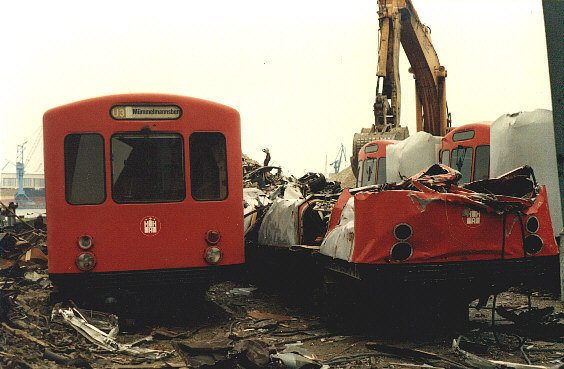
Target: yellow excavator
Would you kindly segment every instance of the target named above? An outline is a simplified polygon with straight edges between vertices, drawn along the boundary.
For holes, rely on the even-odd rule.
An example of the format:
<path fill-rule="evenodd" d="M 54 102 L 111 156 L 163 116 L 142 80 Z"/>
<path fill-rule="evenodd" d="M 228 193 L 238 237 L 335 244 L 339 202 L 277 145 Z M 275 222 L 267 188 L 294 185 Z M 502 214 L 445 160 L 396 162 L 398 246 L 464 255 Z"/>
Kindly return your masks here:
<path fill-rule="evenodd" d="M 369 128 L 363 128 L 360 133 L 354 134 L 351 162 L 353 173 L 357 176 L 358 166 L 357 155 L 362 145 L 375 140 L 402 140 L 409 136 L 407 127 L 400 127 L 400 119 L 401 95 L 399 69 L 399 51 L 400 42 L 411 65 L 409 69 L 415 79 L 416 103 L 416 125 L 417 131 L 424 131 L 437 136 L 444 136 L 450 123 L 450 117 L 447 111 L 445 79 L 447 75 L 445 67 L 441 66 L 431 40 L 430 29 L 421 22 L 410 0 L 378 0 L 379 10 L 379 32 L 380 36 L 378 58 L 376 96 L 374 107 L 375 123 Z"/>

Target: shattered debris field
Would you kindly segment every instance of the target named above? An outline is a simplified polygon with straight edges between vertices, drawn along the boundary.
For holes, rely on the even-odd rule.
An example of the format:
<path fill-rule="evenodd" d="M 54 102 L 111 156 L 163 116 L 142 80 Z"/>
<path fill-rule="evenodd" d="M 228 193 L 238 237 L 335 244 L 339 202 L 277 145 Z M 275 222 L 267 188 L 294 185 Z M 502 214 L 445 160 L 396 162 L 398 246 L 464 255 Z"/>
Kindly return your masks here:
<path fill-rule="evenodd" d="M 73 301 L 56 301 L 52 295 L 53 287 L 49 280 L 44 258 L 24 256 L 3 270 L 0 282 L 2 287 L 0 361 L 3 368 L 322 368 L 382 368 L 427 367 L 453 368 L 552 367 L 564 360 L 564 330 L 561 323 L 564 311 L 558 298 L 549 293 L 536 291 L 529 294 L 533 310 L 529 310 L 528 291 L 513 290 L 497 295 L 497 311 L 494 332 L 491 325 L 492 297 L 478 310 L 478 301 L 472 302 L 469 311 L 469 322 L 461 327 L 430 327 L 404 326 L 400 328 L 374 323 L 369 315 L 359 315 L 355 310 L 342 312 L 346 325 L 323 318 L 323 307 L 317 296 L 319 291 L 299 291 L 297 286 L 255 281 L 250 273 L 237 281 L 222 281 L 212 286 L 205 296 L 195 298 L 178 287 L 163 291 L 155 298 L 157 291 L 146 291 L 124 306 L 113 305 L 111 298 L 104 306 L 89 306 Z M 44 238 L 35 237 L 36 244 L 41 245 Z M 387 304 L 386 295 L 378 303 Z M 31 246 L 26 240 L 18 245 Z"/>
<path fill-rule="evenodd" d="M 408 282 L 392 283 L 401 277 L 396 273 L 385 281 L 375 278 L 373 283 L 384 289 L 367 291 L 366 285 L 338 284 L 320 272 L 320 264 L 305 262 L 301 257 L 312 261 L 326 231 L 320 224 L 312 221 L 306 245 L 282 248 L 272 247 L 272 258 L 261 257 L 258 224 L 258 210 L 270 202 L 260 188 L 275 187 L 274 192 L 298 202 L 306 202 L 303 191 L 314 194 L 306 199 L 319 202 L 314 209 L 327 219 L 341 186 L 311 172 L 284 189 L 275 185 L 285 182 L 277 168 L 246 162 L 244 180 L 259 187 L 245 188 L 247 199 L 246 264 L 229 278 L 217 278 L 207 291 L 195 291 L 199 286 L 171 282 L 164 288 L 139 283 L 134 290 L 121 288 L 110 290 L 102 283 L 92 288 L 80 285 L 74 294 L 62 294 L 49 278 L 47 266 L 47 237 L 43 218 L 17 222 L 0 230 L 0 324 L 0 368 L 233 368 L 246 369 L 269 368 L 517 368 L 555 368 L 564 366 L 564 308 L 555 290 L 556 278 L 538 276 L 544 289 L 520 286 L 488 297 L 504 288 L 493 286 L 502 273 L 497 269 L 498 275 L 479 274 L 489 281 L 475 289 L 478 299 L 460 304 L 464 280 L 447 278 L 439 290 L 425 278 L 414 286 Z M 287 260 L 281 250 L 294 257 Z"/>

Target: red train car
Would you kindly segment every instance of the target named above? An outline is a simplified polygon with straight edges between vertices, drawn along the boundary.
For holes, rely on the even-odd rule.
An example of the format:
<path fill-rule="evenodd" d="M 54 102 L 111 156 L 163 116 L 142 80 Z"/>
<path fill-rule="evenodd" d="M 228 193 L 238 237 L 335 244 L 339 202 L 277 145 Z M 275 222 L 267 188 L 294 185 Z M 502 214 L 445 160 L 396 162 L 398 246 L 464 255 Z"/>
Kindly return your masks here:
<path fill-rule="evenodd" d="M 520 284 L 549 285 L 551 280 L 557 280 L 558 262 L 558 247 L 554 239 L 545 187 L 538 185 L 530 168 L 522 168 L 496 179 L 489 179 L 490 151 L 490 125 L 486 123 L 474 123 L 455 128 L 443 138 L 439 157 L 442 165 L 436 165 L 401 182 L 369 187 L 380 182 L 380 169 L 374 161 L 385 159 L 387 153 L 379 147 L 371 154 L 365 152 L 375 141 L 365 146 L 359 153 L 359 162 L 363 161 L 357 184 L 360 188 L 344 190 L 332 211 L 327 233 L 320 249 L 326 272 L 327 286 L 335 286 L 334 280 L 344 277 L 358 282 L 362 291 L 374 291 L 379 296 L 401 291 L 404 296 L 412 294 L 424 301 L 442 301 L 463 315 L 469 301 Z M 368 160 L 374 160 L 368 166 L 372 170 L 366 171 Z M 372 182 L 365 181 L 367 173 Z"/>
<path fill-rule="evenodd" d="M 415 313 L 422 307 L 431 307 L 436 312 L 450 312 L 447 319 L 466 320 L 469 302 L 523 283 L 532 286 L 546 286 L 557 280 L 558 262 L 558 247 L 553 236 L 545 186 L 536 186 L 532 171 L 526 166 L 499 178 L 473 182 L 459 188 L 456 184 L 460 174 L 445 166 L 438 164 L 400 183 L 344 190 L 332 211 L 328 230 L 320 249 L 319 257 L 324 268 L 325 289 L 330 302 L 352 299 L 351 293 L 380 301 L 403 301 L 403 307 L 412 306 Z"/>
<path fill-rule="evenodd" d="M 490 150 L 489 123 L 471 123 L 454 129 L 441 139 L 440 163 L 458 170 L 462 175 L 460 183 L 467 183 L 482 179 L 489 178 L 489 156 Z M 396 142 L 384 140 L 375 140 L 362 147 L 358 155 L 359 169 L 356 186 L 361 187 L 386 183 L 386 147 Z"/>
<path fill-rule="evenodd" d="M 381 140 L 375 140 L 363 146 L 360 150 L 358 156 L 358 167 L 359 169 L 357 179 L 357 187 L 362 187 L 377 184 L 381 184 L 386 183 L 386 147 L 391 144 L 395 143 L 395 141 Z"/>
<path fill-rule="evenodd" d="M 460 183 L 467 183 L 483 179 L 489 178 L 490 138 L 490 123 L 471 123 L 454 129 L 442 138 L 442 142 L 440 154 L 440 161 L 441 163 L 459 171 L 462 175 Z"/>
<path fill-rule="evenodd" d="M 213 102 L 182 96 L 162 94 L 124 94 L 89 99 L 54 108 L 44 114 L 44 137 L 46 206 L 49 217 L 49 274 L 54 283 L 62 289 L 77 287 L 101 287 L 105 288 L 168 283 L 185 283 L 203 289 L 220 273 L 226 272 L 244 262 L 240 116 L 235 109 Z"/>

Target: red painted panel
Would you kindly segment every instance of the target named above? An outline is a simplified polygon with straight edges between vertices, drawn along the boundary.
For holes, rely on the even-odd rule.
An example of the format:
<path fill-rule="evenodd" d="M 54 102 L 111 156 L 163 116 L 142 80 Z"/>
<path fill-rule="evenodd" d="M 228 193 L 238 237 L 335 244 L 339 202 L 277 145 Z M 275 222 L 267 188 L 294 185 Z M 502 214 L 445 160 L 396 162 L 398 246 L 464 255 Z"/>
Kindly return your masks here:
<path fill-rule="evenodd" d="M 49 110 L 44 114 L 44 139 L 46 198 L 46 206 L 49 219 L 48 235 L 49 243 L 49 273 L 79 273 L 74 261 L 81 251 L 76 243 L 77 237 L 87 234 L 94 238 L 94 246 L 90 249 L 97 256 L 97 264 L 92 272 L 124 271 L 207 266 L 202 256 L 206 247 L 205 232 L 214 228 L 222 233 L 218 245 L 225 254 L 219 265 L 244 263 L 243 217 L 240 124 L 240 117 L 236 110 L 223 105 L 203 100 L 174 95 L 156 94 L 127 94 L 96 98 L 70 104 Z M 182 202 L 137 204 L 117 204 L 112 199 L 111 190 L 110 139 L 115 132 L 138 131 L 147 126 L 155 132 L 177 132 L 183 136 L 185 148 L 186 197 Z M 70 205 L 65 201 L 64 152 L 64 137 L 71 133 L 94 133 L 103 135 L 105 143 L 106 200 L 101 205 Z M 225 201 L 195 201 L 190 194 L 190 163 L 188 142 L 189 134 L 195 131 L 222 131 L 226 139 L 228 185 L 229 195 Z M 111 118 L 109 112 L 114 104 L 150 103 L 175 104 L 182 108 L 183 114 L 178 120 L 120 121 Z M 142 220 L 147 217 L 154 217 L 160 227 L 156 235 L 148 235 L 143 232 Z"/>
<path fill-rule="evenodd" d="M 400 223 L 406 223 L 412 226 L 413 234 L 407 241 L 413 246 L 413 255 L 404 263 L 415 263 L 501 259 L 502 250 L 503 216 L 487 209 L 480 209 L 479 214 L 470 212 L 478 208 L 470 205 L 468 197 L 456 194 L 432 192 L 428 193 L 399 190 L 374 193 L 365 192 L 355 195 L 355 246 L 352 262 L 373 264 L 384 263 L 397 263 L 390 258 L 391 247 L 398 241 L 393 234 L 394 226 Z M 546 190 L 542 188 L 533 206 L 528 209 L 522 219 L 525 224 L 528 215 L 537 215 L 541 226 L 537 233 L 544 240 L 544 246 L 535 256 L 555 255 L 559 252 L 553 236 L 546 198 Z M 521 226 L 517 214 L 507 214 L 505 225 L 505 243 L 504 258 L 509 259 L 523 257 Z"/>

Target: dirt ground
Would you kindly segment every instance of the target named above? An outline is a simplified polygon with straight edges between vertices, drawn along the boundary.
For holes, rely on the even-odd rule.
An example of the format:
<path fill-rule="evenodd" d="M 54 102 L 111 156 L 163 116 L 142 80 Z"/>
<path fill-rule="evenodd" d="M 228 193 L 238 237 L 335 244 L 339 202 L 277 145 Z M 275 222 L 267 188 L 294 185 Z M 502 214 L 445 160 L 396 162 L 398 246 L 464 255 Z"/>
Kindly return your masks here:
<path fill-rule="evenodd" d="M 550 293 L 533 292 L 530 302 L 538 313 L 535 319 L 516 323 L 496 315 L 495 335 L 491 328 L 492 296 L 484 307 L 476 310 L 477 301 L 472 302 L 469 312 L 469 322 L 466 326 L 432 331 L 421 331 L 416 328 L 395 330 L 368 323 L 369 316 L 355 316 L 355 311 L 342 312 L 355 318 L 350 325 L 338 327 L 322 317 L 322 306 L 313 299 L 309 301 L 272 287 L 255 288 L 249 280 L 221 282 L 211 287 L 204 299 L 181 295 L 180 290 L 166 290 L 157 298 L 149 292 L 146 299 L 137 300 L 136 305 L 118 309 L 120 329 L 115 341 L 125 344 L 140 340 L 138 347 L 165 351 L 167 356 L 162 359 L 151 359 L 144 356 L 113 352 L 89 341 L 61 319 L 51 315 L 53 311 L 72 303 L 67 302 L 54 306 L 50 299 L 52 288 L 45 269 L 27 269 L 0 277 L 2 291 L 0 351 L 0 366 L 6 368 L 160 368 L 183 367 L 222 368 L 300 368 L 376 368 L 431 367 L 454 368 L 487 367 L 480 364 L 471 364 L 453 350 L 453 339 L 463 336 L 459 347 L 484 359 L 528 364 L 523 351 L 532 364 L 547 367 L 558 365 L 564 358 L 562 319 L 564 312 L 563 304 Z M 528 306 L 528 296 L 516 290 L 498 294 L 496 304 L 516 313 L 522 313 Z M 247 344 L 245 349 L 232 349 L 236 342 Z M 91 306 L 78 306 L 83 313 Z M 551 306 L 554 311 L 540 310 Z M 268 356 L 278 352 L 278 358 Z"/>

